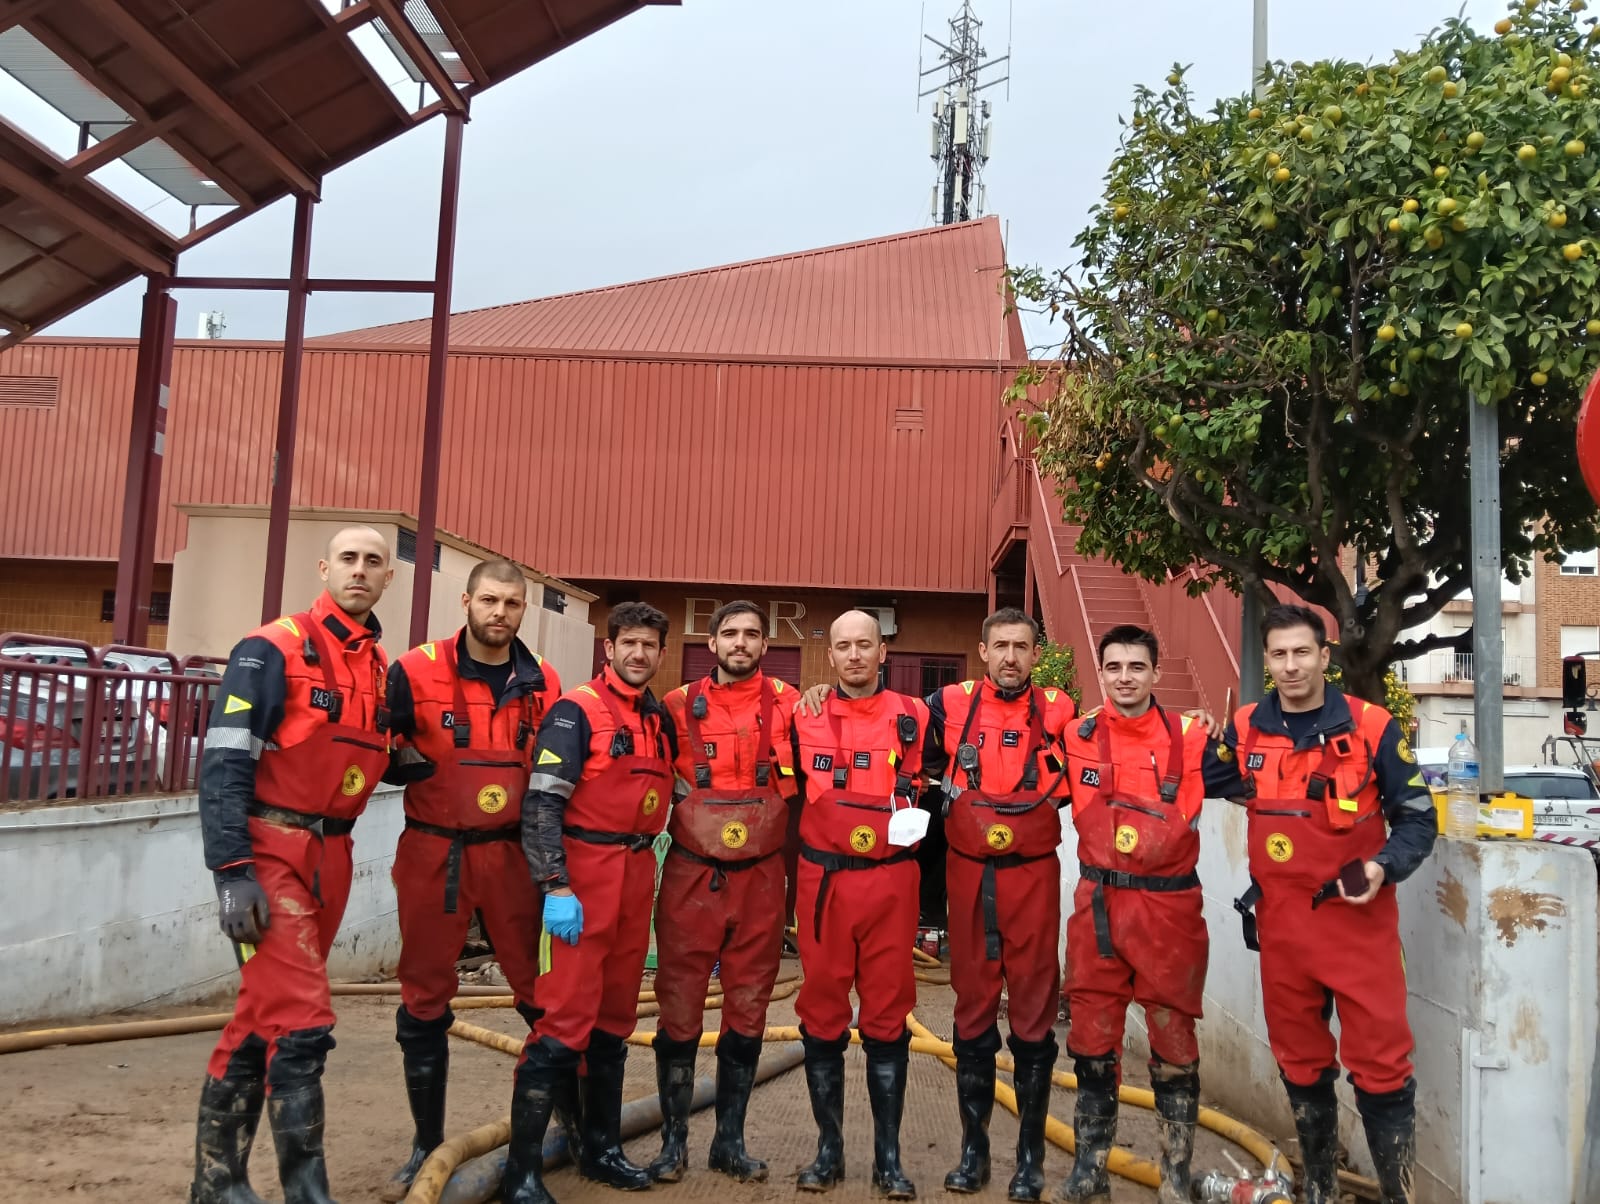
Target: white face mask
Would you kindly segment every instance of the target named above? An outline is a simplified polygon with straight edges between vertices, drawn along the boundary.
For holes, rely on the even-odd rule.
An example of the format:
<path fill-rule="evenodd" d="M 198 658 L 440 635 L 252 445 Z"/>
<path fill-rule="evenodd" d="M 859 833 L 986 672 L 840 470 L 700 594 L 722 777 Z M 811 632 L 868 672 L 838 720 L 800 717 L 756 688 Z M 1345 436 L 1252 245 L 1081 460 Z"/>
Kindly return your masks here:
<path fill-rule="evenodd" d="M 888 824 L 887 837 L 889 844 L 899 846 L 908 846 L 921 840 L 927 833 L 931 813 L 913 805 L 900 808 L 894 811 Z"/>

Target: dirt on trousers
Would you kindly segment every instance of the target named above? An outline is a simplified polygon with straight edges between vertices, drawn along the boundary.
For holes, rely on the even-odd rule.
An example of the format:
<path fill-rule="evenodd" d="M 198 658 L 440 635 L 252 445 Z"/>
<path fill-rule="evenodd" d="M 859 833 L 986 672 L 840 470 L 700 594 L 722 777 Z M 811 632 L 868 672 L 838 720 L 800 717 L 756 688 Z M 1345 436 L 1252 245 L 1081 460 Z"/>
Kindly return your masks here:
<path fill-rule="evenodd" d="M 100 1201 L 142 1204 L 183 1201 L 192 1174 L 195 1106 L 215 1032 L 53 1049 L 0 1056 L 0 1198 L 18 1202 Z M 411 1133 L 393 1024 L 394 998 L 338 997 L 337 1041 L 325 1074 L 328 1162 L 333 1196 L 346 1204 L 376 1199 L 378 1188 L 408 1152 Z M 653 1194 L 682 1200 L 761 1201 L 798 1198 L 792 1175 L 814 1155 L 816 1133 L 800 1068 L 757 1088 L 748 1113 L 747 1144 L 773 1168 L 767 1184 L 737 1184 L 704 1168 L 714 1120 L 709 1109 L 690 1118 L 690 1173 L 680 1184 L 657 1186 Z M 902 1138 L 903 1159 L 921 1198 L 959 1199 L 943 1191 L 942 1180 L 959 1155 L 953 1071 L 932 1057 L 913 1053 Z M 500 1119 L 508 1113 L 513 1060 L 505 1054 L 452 1038 L 448 1134 Z M 861 1049 L 847 1053 L 846 1179 L 828 1198 L 842 1202 L 871 1200 L 871 1126 Z M 991 1126 L 994 1180 L 979 1199 L 1003 1201 L 1014 1163 L 1016 1120 L 997 1104 Z M 941 1036 L 949 1037 L 954 998 L 950 987 L 919 983 L 918 1019 Z M 251 1161 L 252 1185 L 266 1200 L 281 1200 L 269 1125 L 264 1117 Z M 1152 1160 L 1158 1144 L 1151 1112 L 1124 1106 L 1117 1141 Z M 546 1178 L 561 1204 L 623 1198 L 562 1168 Z M 654 1058 L 649 1048 L 630 1049 L 625 1099 L 655 1093 Z M 1197 1140 L 1195 1169 L 1228 1168 L 1223 1148 L 1249 1166 L 1248 1157 L 1202 1129 Z M 527 1032 L 517 1012 L 507 1009 L 462 1011 L 461 1019 L 521 1037 Z M 1071 1155 L 1047 1145 L 1047 1200 L 1070 1169 Z M 1112 1199 L 1118 1203 L 1154 1200 L 1154 1192 L 1113 1176 Z M 660 1146 L 655 1132 L 626 1144 L 635 1162 L 647 1162 Z M 1074 1094 L 1057 1087 L 1051 1114 L 1071 1123 Z M 770 1024 L 795 1024 L 792 996 L 772 1004 Z M 714 1075 L 715 1055 L 708 1048 L 699 1055 L 698 1074 Z M 1145 1083 L 1144 1066 L 1136 1062 L 1126 1068 L 1129 1082 Z M 709 1011 L 705 1026 L 718 1027 L 717 1012 Z M 215 1009 L 163 1012 L 175 1016 Z"/>

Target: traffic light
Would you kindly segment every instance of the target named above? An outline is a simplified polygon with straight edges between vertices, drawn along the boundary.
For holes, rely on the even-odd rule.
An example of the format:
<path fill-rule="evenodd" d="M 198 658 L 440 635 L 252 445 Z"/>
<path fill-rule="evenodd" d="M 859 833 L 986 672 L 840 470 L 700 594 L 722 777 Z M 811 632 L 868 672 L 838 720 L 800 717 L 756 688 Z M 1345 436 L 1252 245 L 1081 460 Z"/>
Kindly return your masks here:
<path fill-rule="evenodd" d="M 1576 709 L 1584 706 L 1586 695 L 1586 671 L 1585 658 L 1581 656 L 1564 657 L 1562 663 L 1562 706 L 1566 709 Z"/>

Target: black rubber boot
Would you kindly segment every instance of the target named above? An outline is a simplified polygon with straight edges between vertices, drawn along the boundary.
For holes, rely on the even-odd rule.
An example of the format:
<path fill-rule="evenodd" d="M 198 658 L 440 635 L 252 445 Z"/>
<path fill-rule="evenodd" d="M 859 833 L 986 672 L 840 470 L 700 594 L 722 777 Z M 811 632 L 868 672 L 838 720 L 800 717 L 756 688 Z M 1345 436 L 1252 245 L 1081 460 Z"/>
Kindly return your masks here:
<path fill-rule="evenodd" d="M 957 1036 L 953 1043 L 956 1062 L 957 1103 L 962 1132 L 960 1156 L 956 1168 L 946 1175 L 943 1186 L 948 1191 L 964 1194 L 976 1193 L 989 1182 L 991 1176 L 989 1126 L 993 1109 L 996 1078 L 995 1055 L 1000 1047 L 999 1028 L 992 1026 L 977 1038 L 967 1041 Z"/>
<path fill-rule="evenodd" d="M 264 1204 L 251 1187 L 248 1178 L 248 1159 L 264 1105 L 265 1085 L 259 1068 L 236 1075 L 231 1063 L 226 1077 L 218 1079 L 207 1077 L 202 1087 L 196 1135 L 195 1174 L 188 1198 L 190 1204 Z"/>
<path fill-rule="evenodd" d="M 594 1029 L 586 1055 L 587 1071 L 581 1085 L 581 1148 L 578 1164 L 581 1176 L 619 1190 L 636 1191 L 649 1189 L 652 1181 L 648 1170 L 629 1161 L 620 1145 L 620 1117 L 627 1048 L 623 1038 Z"/>
<path fill-rule="evenodd" d="M 1157 1204 L 1189 1204 L 1191 1197 L 1191 1164 L 1199 1106 L 1198 1062 L 1178 1066 L 1153 1057 L 1149 1065 L 1161 1143 L 1160 1165 L 1161 1177 Z"/>
<path fill-rule="evenodd" d="M 848 1032 L 836 1040 L 824 1041 L 811 1037 L 802 1030 L 804 1053 L 804 1067 L 811 1107 L 818 1130 L 817 1154 L 813 1162 L 799 1171 L 796 1185 L 801 1191 L 827 1192 L 843 1178 L 845 1169 L 843 1138 L 844 1083 L 843 1054 L 849 1040 Z"/>
<path fill-rule="evenodd" d="M 1338 1116 L 1334 1085 L 1337 1075 L 1336 1068 L 1327 1068 L 1317 1083 L 1307 1086 L 1299 1086 L 1285 1081 L 1299 1142 L 1302 1165 L 1302 1204 L 1337 1204 Z"/>
<path fill-rule="evenodd" d="M 1411 1204 L 1414 1199 L 1415 1121 L 1415 1081 L 1409 1078 L 1403 1087 L 1391 1092 L 1372 1094 L 1356 1088 L 1356 1099 L 1381 1193 L 1382 1204 Z"/>
<path fill-rule="evenodd" d="M 531 1059 L 519 1066 L 514 1079 L 508 1152 L 499 1198 L 506 1204 L 557 1204 L 542 1181 L 544 1139 L 553 1112 L 557 1080 L 575 1076 L 572 1068 L 553 1068 Z"/>
<path fill-rule="evenodd" d="M 884 1198 L 899 1200 L 916 1199 L 916 1189 L 901 1165 L 899 1134 L 907 1085 L 909 1031 L 896 1040 L 885 1042 L 863 1037 L 867 1058 L 867 1084 L 874 1129 L 873 1143 L 874 1151 L 873 1186 Z"/>
<path fill-rule="evenodd" d="M 1106 1204 L 1110 1199 L 1110 1186 L 1106 1165 L 1116 1135 L 1118 1115 L 1118 1058 L 1116 1054 L 1093 1058 L 1073 1054 L 1078 1085 L 1075 1113 L 1076 1146 L 1074 1168 L 1061 1189 L 1061 1199 L 1076 1204 Z"/>
<path fill-rule="evenodd" d="M 716 1127 L 709 1154 L 709 1168 L 740 1181 L 765 1181 L 768 1177 L 768 1164 L 749 1155 L 744 1144 L 745 1121 L 762 1047 L 762 1039 L 741 1034 L 729 1029 L 718 1040 L 715 1105 Z"/>
<path fill-rule="evenodd" d="M 402 1048 L 407 1096 L 414 1127 L 412 1148 L 406 1161 L 391 1177 L 380 1191 L 380 1199 L 390 1204 L 402 1201 L 408 1193 L 417 1173 L 431 1152 L 443 1142 L 449 1059 L 447 1032 L 455 1017 L 449 1010 L 433 1021 L 422 1021 L 412 1016 L 402 1003 L 396 1013 L 396 1039 Z"/>
<path fill-rule="evenodd" d="M 687 1128 L 694 1090 L 695 1066 L 698 1040 L 676 1042 L 663 1031 L 658 1030 L 653 1043 L 656 1061 L 656 1077 L 662 1117 L 662 1149 L 647 1169 L 650 1180 L 657 1182 L 679 1182 L 687 1169 Z"/>
<path fill-rule="evenodd" d="M 285 1204 L 333 1204 L 329 1189 L 323 1145 L 325 1118 L 323 1091 L 319 1077 L 287 1088 L 275 1087 L 268 1099 L 268 1110 L 278 1159 L 280 1182 L 283 1188 Z"/>
<path fill-rule="evenodd" d="M 1039 1042 L 1026 1042 L 1012 1036 L 1008 1041 L 1014 1060 L 1013 1082 L 1018 1108 L 1019 1133 L 1016 1151 L 1016 1169 L 1008 1187 L 1008 1200 L 1034 1203 L 1042 1199 L 1044 1188 L 1045 1127 L 1051 1097 L 1052 1077 L 1058 1049 L 1054 1034 L 1049 1034 Z"/>

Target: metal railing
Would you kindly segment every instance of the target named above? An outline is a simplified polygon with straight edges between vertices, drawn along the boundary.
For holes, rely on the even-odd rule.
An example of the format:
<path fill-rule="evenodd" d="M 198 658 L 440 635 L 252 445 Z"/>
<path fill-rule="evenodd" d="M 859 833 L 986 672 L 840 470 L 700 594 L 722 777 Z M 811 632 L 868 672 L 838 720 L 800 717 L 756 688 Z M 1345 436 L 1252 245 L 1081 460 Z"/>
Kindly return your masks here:
<path fill-rule="evenodd" d="M 1403 680 L 1414 685 L 1437 684 L 1470 684 L 1476 681 L 1474 658 L 1470 652 L 1434 651 L 1423 658 L 1395 666 Z M 1528 687 L 1536 684 L 1536 657 L 1511 655 L 1502 657 L 1502 685 L 1509 687 Z"/>
<path fill-rule="evenodd" d="M 113 645 L 98 648 L 77 640 L 10 633 L 0 636 L 0 804 L 67 798 L 101 798 L 191 790 L 197 782 L 200 752 L 220 680 L 220 661 L 202 657 L 181 658 L 161 650 Z"/>

